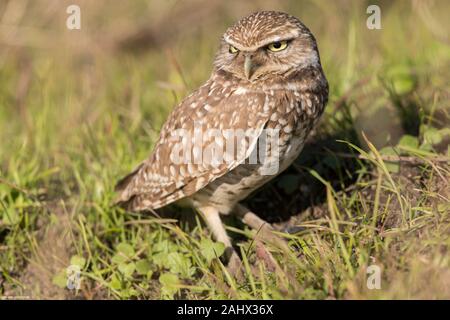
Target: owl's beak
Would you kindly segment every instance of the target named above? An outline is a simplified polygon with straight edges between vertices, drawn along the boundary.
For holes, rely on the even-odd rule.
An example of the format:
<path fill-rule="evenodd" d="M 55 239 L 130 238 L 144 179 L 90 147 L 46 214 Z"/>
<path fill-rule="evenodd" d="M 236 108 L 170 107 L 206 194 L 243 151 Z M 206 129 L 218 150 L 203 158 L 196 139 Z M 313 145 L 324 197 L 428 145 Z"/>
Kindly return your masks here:
<path fill-rule="evenodd" d="M 247 55 L 246 57 L 245 55 L 244 70 L 245 75 L 248 81 L 251 77 L 253 72 L 252 68 L 253 69 L 252 57 L 251 55 Z"/>

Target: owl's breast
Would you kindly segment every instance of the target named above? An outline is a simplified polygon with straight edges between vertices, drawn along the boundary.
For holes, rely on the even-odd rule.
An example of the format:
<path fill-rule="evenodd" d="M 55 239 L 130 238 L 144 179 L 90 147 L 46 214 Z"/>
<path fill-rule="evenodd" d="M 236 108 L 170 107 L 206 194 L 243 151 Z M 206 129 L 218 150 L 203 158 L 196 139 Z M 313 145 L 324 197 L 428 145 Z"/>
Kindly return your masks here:
<path fill-rule="evenodd" d="M 265 94 L 264 105 L 260 105 L 261 112 L 266 114 L 267 120 L 263 131 L 254 150 L 258 154 L 254 158 L 250 156 L 246 161 L 224 175 L 211 182 L 204 188 L 193 195 L 192 199 L 196 204 L 213 205 L 225 214 L 229 213 L 237 202 L 245 198 L 252 192 L 275 177 L 291 165 L 294 160 L 298 157 L 305 143 L 307 136 L 312 129 L 323 110 L 324 101 L 321 97 L 310 92 L 303 92 L 295 90 L 270 90 Z M 258 159 L 256 163 L 252 163 L 249 159 Z"/>
<path fill-rule="evenodd" d="M 276 99 L 276 104 L 266 126 L 269 129 L 276 130 L 278 137 L 278 145 L 277 152 L 269 151 L 267 157 L 273 157 L 272 161 L 278 161 L 280 173 L 284 170 L 299 156 L 308 135 L 317 122 L 323 112 L 325 100 L 321 95 L 310 92 L 303 92 L 299 90 L 285 90 L 282 94 L 280 93 Z"/>

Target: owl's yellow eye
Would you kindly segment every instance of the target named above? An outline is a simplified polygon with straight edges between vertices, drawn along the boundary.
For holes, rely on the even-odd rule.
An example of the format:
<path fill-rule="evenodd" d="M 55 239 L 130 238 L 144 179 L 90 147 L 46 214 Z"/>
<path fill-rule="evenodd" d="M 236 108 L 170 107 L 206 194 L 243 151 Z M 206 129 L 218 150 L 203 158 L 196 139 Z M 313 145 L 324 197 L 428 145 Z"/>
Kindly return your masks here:
<path fill-rule="evenodd" d="M 236 48 L 230 45 L 229 50 L 230 53 L 234 54 L 238 52 L 239 50 Z"/>
<path fill-rule="evenodd" d="M 276 41 L 278 42 L 274 42 L 268 45 L 268 47 L 267 47 L 270 51 L 275 52 L 281 51 L 287 48 L 288 44 L 288 42 L 286 41 Z"/>

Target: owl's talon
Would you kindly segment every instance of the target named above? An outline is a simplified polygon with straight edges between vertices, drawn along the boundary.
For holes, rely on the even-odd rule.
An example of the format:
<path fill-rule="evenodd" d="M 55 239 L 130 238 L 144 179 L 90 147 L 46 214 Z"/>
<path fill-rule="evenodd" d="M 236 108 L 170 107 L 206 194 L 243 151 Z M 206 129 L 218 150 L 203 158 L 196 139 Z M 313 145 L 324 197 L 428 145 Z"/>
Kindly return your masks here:
<path fill-rule="evenodd" d="M 232 277 L 239 281 L 241 281 L 242 280 L 244 275 L 243 270 L 243 263 L 236 251 L 233 249 L 228 261 L 227 268 L 228 271 Z"/>
<path fill-rule="evenodd" d="M 281 249 L 285 252 L 289 252 L 290 248 L 285 240 L 274 233 L 275 229 L 267 222 L 260 218 L 254 213 L 241 204 L 237 204 L 235 212 L 241 219 L 244 223 L 253 229 L 257 231 L 257 237 L 261 240 L 275 245 Z"/>

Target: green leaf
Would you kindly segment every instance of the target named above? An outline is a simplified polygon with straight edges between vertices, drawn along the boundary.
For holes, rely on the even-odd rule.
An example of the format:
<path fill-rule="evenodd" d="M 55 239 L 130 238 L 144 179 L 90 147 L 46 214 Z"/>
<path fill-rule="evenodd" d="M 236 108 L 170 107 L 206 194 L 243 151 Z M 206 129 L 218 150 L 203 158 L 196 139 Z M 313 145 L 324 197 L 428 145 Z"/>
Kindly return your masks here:
<path fill-rule="evenodd" d="M 129 287 L 121 292 L 123 298 L 126 299 L 131 299 L 129 298 L 135 297 L 139 295 L 139 293 L 138 291 L 131 287 Z"/>
<path fill-rule="evenodd" d="M 420 145 L 420 150 L 427 152 L 431 152 L 433 150 L 433 146 L 429 143 L 425 142 Z"/>
<path fill-rule="evenodd" d="M 388 73 L 388 76 L 391 80 L 392 85 L 395 92 L 400 95 L 406 94 L 410 92 L 414 89 L 416 82 L 414 78 L 411 73 L 409 66 L 405 65 L 398 65 L 391 67 Z"/>
<path fill-rule="evenodd" d="M 52 282 L 52 283 L 60 288 L 66 288 L 67 284 L 67 280 L 66 269 L 64 269 L 58 273 L 53 277 Z"/>
<path fill-rule="evenodd" d="M 121 289 L 121 282 L 119 278 L 118 278 L 116 274 L 113 274 L 110 281 L 109 280 L 109 285 L 110 285 L 112 289 L 118 290 Z"/>
<path fill-rule="evenodd" d="M 131 277 L 136 269 L 136 267 L 135 263 L 123 263 L 125 264 L 120 264 L 118 267 L 119 271 L 127 278 Z"/>
<path fill-rule="evenodd" d="M 132 259 L 135 254 L 135 252 L 134 248 L 130 245 L 126 243 L 119 243 L 116 248 L 117 252 L 112 258 L 112 263 L 119 265 L 127 262 Z"/>
<path fill-rule="evenodd" d="M 446 127 L 447 128 L 443 128 L 439 130 L 443 136 L 450 136 L 450 128 Z"/>
<path fill-rule="evenodd" d="M 388 171 L 392 173 L 397 173 L 399 172 L 400 166 L 398 162 L 394 162 L 384 161 L 385 163 L 385 165 Z M 397 156 L 398 154 L 395 149 L 396 148 L 390 147 L 387 147 L 383 148 L 379 151 L 381 155 L 393 156 Z"/>
<path fill-rule="evenodd" d="M 151 273 L 151 266 L 149 261 L 144 259 L 143 259 L 136 262 L 136 270 L 139 275 L 147 275 L 150 271 Z"/>
<path fill-rule="evenodd" d="M 83 257 L 75 255 L 71 257 L 70 262 L 71 265 L 76 265 L 80 267 L 80 269 L 84 268 L 86 261 Z"/>
<path fill-rule="evenodd" d="M 155 244 L 152 249 L 153 249 L 153 252 L 162 252 L 167 253 L 175 251 L 177 251 L 178 247 L 173 243 L 168 241 L 169 240 L 164 240 Z"/>
<path fill-rule="evenodd" d="M 126 243 L 119 243 L 116 248 L 118 252 L 119 252 L 130 258 L 134 256 L 135 255 L 135 251 L 133 247 L 130 245 Z"/>
<path fill-rule="evenodd" d="M 163 252 L 159 252 L 161 253 L 157 253 L 152 256 L 152 260 L 154 264 L 160 268 L 167 266 L 167 262 L 168 254 Z"/>
<path fill-rule="evenodd" d="M 163 273 L 159 278 L 159 282 L 160 282 L 162 286 L 161 290 L 162 294 L 172 298 L 173 296 L 179 289 L 180 282 L 178 277 L 174 274 L 168 273 Z"/>
<path fill-rule="evenodd" d="M 427 127 L 426 131 L 424 133 L 424 142 L 433 145 L 439 144 L 443 139 L 443 135 L 442 134 L 438 129 L 431 127 Z"/>
<path fill-rule="evenodd" d="M 419 141 L 417 137 L 409 135 L 404 135 L 400 140 L 398 144 L 400 146 L 408 147 L 413 149 L 417 149 L 419 146 Z"/>
<path fill-rule="evenodd" d="M 6 210 L 2 210 L 4 213 L 2 222 L 6 225 L 15 225 L 19 223 L 21 219 L 21 217 L 17 210 L 15 208 L 11 207 L 7 207 Z M 1 206 L 0 209 L 2 209 Z"/>
<path fill-rule="evenodd" d="M 112 262 L 113 263 L 117 265 L 125 263 L 127 260 L 128 262 L 128 258 L 121 253 L 118 253 L 113 256 L 111 260 Z"/>
<path fill-rule="evenodd" d="M 167 257 L 167 266 L 170 270 L 172 273 L 179 274 L 183 277 L 187 278 L 193 275 L 194 271 L 194 270 L 191 266 L 191 262 L 189 258 L 188 258 L 182 254 L 177 252 L 171 252 Z"/>
<path fill-rule="evenodd" d="M 214 242 L 211 240 L 207 238 L 203 238 L 200 242 L 200 250 L 201 254 L 205 257 L 209 265 L 211 263 L 213 259 L 220 257 L 224 252 L 225 250 L 225 246 L 223 243 L 219 242 Z"/>

